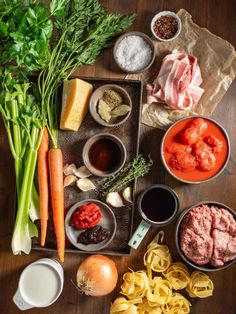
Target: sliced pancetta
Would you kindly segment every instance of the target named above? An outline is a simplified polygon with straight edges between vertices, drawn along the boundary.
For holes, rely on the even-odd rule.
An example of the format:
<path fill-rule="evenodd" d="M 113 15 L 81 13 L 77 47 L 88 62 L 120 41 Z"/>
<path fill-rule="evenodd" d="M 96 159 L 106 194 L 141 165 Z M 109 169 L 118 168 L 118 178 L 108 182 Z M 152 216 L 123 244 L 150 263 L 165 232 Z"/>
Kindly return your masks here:
<path fill-rule="evenodd" d="M 201 97 L 204 91 L 200 86 L 202 82 L 202 79 L 200 69 L 197 63 L 197 58 L 189 55 L 185 53 L 174 51 L 173 53 L 166 56 L 163 60 L 161 68 L 157 77 L 152 84 L 147 84 L 147 103 L 149 104 L 155 102 L 163 101 L 169 108 L 174 109 L 190 110 L 195 106 Z"/>

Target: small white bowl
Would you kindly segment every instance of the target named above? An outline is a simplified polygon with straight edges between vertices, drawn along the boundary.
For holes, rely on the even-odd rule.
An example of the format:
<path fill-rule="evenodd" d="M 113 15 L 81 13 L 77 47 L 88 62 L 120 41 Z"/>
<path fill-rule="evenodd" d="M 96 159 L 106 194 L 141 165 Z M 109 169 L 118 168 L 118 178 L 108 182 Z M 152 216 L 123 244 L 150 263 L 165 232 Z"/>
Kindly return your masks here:
<path fill-rule="evenodd" d="M 158 40 L 166 42 L 171 41 L 177 38 L 179 35 L 182 29 L 182 23 L 180 19 L 174 12 L 168 11 L 162 11 L 158 13 L 153 17 L 153 18 L 151 22 L 151 29 L 152 33 Z M 154 30 L 154 25 L 157 19 L 158 19 L 163 16 L 170 16 L 174 17 L 177 21 L 178 25 L 178 29 L 175 35 L 172 37 L 168 39 L 164 39 L 157 36 Z"/>

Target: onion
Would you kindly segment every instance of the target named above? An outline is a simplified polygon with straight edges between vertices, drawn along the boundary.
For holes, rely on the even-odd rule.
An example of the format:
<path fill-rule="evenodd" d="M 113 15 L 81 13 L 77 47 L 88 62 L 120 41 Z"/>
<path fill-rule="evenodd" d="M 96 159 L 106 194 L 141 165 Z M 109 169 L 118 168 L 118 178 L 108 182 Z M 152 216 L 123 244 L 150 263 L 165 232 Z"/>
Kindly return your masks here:
<path fill-rule="evenodd" d="M 116 266 L 113 260 L 105 256 L 101 255 L 92 255 L 84 260 L 81 264 L 78 269 L 76 278 L 77 280 L 77 286 L 80 292 L 92 296 L 103 296 L 108 294 L 113 291 L 117 284 L 118 274 Z"/>

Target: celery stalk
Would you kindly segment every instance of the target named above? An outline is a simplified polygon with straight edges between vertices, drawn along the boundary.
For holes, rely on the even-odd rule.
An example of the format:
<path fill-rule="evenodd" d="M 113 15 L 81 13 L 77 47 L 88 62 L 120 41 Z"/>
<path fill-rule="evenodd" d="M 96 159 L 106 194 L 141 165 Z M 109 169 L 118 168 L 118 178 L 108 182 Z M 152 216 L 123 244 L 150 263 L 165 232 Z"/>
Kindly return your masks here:
<path fill-rule="evenodd" d="M 29 209 L 31 198 L 32 188 L 34 175 L 35 171 L 37 156 L 37 151 L 34 149 L 30 149 L 27 157 L 26 166 L 23 177 L 21 191 L 18 203 L 18 208 L 17 213 L 11 245 L 12 247 L 13 254 L 19 254 L 22 252 L 29 254 L 31 250 L 31 243 L 32 223 L 29 218 Z"/>

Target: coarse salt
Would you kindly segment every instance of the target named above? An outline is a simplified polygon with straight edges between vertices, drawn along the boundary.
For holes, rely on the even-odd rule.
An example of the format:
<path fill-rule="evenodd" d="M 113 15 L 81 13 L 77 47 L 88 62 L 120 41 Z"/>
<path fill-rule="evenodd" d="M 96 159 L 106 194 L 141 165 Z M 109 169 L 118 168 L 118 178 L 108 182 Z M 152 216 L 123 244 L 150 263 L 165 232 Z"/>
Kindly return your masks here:
<path fill-rule="evenodd" d="M 121 67 L 129 71 L 138 71 L 144 69 L 150 62 L 152 58 L 152 50 L 150 46 L 143 38 L 139 36 L 132 35 L 126 37 L 119 43 L 117 48 L 116 53 L 117 60 Z"/>

